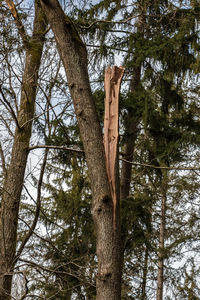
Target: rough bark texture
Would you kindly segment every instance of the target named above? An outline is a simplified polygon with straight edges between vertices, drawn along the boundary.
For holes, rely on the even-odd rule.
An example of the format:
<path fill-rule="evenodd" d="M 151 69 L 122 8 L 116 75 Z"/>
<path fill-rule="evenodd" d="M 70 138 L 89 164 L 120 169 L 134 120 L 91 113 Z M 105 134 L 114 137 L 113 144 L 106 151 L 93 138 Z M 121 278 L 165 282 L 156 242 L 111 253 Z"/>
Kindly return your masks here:
<path fill-rule="evenodd" d="M 106 95 L 105 100 L 105 106 L 104 129 L 104 142 L 106 161 L 106 165 L 108 177 L 110 185 L 111 194 L 113 203 L 113 228 L 116 229 L 117 227 L 116 220 L 117 222 L 116 213 L 120 209 L 116 207 L 119 206 L 119 201 L 120 195 L 118 178 L 119 178 L 118 142 L 119 138 L 119 98 L 120 86 L 124 70 L 122 67 L 116 67 L 107 67 L 105 74 L 105 91 Z"/>
<path fill-rule="evenodd" d="M 24 179 L 24 175 L 27 161 L 28 150 L 32 127 L 32 120 L 34 113 L 38 74 L 44 41 L 44 33 L 46 29 L 46 24 L 44 15 L 36 0 L 35 10 L 35 14 L 33 34 L 26 50 L 26 60 L 22 86 L 20 106 L 19 113 L 17 117 L 19 126 L 21 128 L 16 128 L 12 150 L 11 160 L 3 188 L 3 193 L 1 203 L 0 234 L 0 300 L 7 300 L 11 299 L 11 289 L 17 238 L 18 215 L 21 193 Z"/>
<path fill-rule="evenodd" d="M 163 285 L 164 279 L 163 281 L 164 265 L 164 249 L 165 233 L 166 205 L 167 195 L 166 197 L 167 189 L 167 172 L 168 171 L 164 170 L 162 171 L 163 175 L 162 186 L 162 193 L 161 212 L 160 223 L 159 242 L 158 261 L 158 266 L 157 285 L 157 300 L 162 300 L 163 298 Z"/>
<path fill-rule="evenodd" d="M 120 299 L 121 287 L 120 230 L 113 230 L 113 219 L 112 214 L 113 210 L 113 206 L 109 184 L 106 170 L 105 157 L 102 134 L 95 107 L 90 87 L 87 66 L 87 53 L 86 48 L 79 36 L 74 24 L 64 13 L 57 0 L 41 0 L 42 5 L 46 14 L 49 23 L 54 33 L 58 49 L 65 68 L 67 78 L 74 105 L 86 156 L 91 184 L 93 200 L 93 208 L 92 210 L 94 221 L 96 225 L 98 268 L 97 280 L 96 281 L 97 293 L 96 300 L 116 300 Z"/>

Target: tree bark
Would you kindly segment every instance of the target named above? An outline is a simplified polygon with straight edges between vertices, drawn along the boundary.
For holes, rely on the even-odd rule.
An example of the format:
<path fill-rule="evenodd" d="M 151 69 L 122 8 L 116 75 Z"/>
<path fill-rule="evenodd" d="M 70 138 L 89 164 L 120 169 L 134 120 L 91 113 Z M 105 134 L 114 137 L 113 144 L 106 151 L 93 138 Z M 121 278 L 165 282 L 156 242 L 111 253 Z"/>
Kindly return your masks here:
<path fill-rule="evenodd" d="M 35 102 L 39 68 L 44 42 L 44 36 L 46 28 L 46 19 L 37 0 L 35 3 L 35 15 L 33 32 L 32 37 L 26 45 L 26 61 L 21 92 L 21 96 L 19 113 L 17 117 L 19 128 L 17 127 L 15 132 L 14 141 L 12 149 L 11 160 L 4 183 L 1 204 L 0 233 L 0 300 L 7 300 L 11 299 L 11 289 L 14 265 L 17 239 L 18 214 L 21 194 L 24 180 L 24 176 L 27 160 L 28 150 L 32 127 L 32 121 L 35 109 Z"/>
<path fill-rule="evenodd" d="M 49 23 L 54 33 L 59 52 L 64 65 L 71 95 L 73 100 L 75 111 L 79 126 L 87 162 L 91 185 L 93 200 L 92 214 L 96 226 L 98 269 L 96 280 L 96 285 L 97 293 L 96 300 L 117 300 L 121 299 L 121 264 L 119 214 L 117 213 L 118 218 L 116 230 L 113 230 L 113 205 L 109 183 L 106 168 L 102 133 L 90 87 L 87 66 L 87 51 L 72 21 L 64 13 L 57 0 L 41 0 L 42 5 L 46 14 Z"/>

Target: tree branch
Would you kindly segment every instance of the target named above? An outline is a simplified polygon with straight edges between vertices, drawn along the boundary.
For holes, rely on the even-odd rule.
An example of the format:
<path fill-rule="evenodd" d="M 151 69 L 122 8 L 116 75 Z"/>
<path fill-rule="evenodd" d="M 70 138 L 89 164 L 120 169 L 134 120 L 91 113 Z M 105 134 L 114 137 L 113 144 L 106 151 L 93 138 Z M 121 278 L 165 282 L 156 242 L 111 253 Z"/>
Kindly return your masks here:
<path fill-rule="evenodd" d="M 26 32 L 24 27 L 21 21 L 15 5 L 13 1 L 11 0 L 6 0 L 6 2 L 10 10 L 12 15 L 13 15 L 15 22 L 21 37 L 25 46 L 27 45 L 29 41 L 29 37 Z"/>
<path fill-rule="evenodd" d="M 2 95 L 3 101 L 0 99 L 0 100 L 2 103 L 8 110 L 11 114 L 14 119 L 15 122 L 18 129 L 20 130 L 21 128 L 18 121 L 17 116 L 16 116 L 14 111 L 12 107 L 8 101 L 7 100 L 5 96 L 1 87 L 1 84 L 0 86 L 0 94 Z"/>
<path fill-rule="evenodd" d="M 5 157 L 3 151 L 1 143 L 0 144 L 0 154 L 2 165 L 3 172 L 4 178 L 5 178 L 7 174 L 7 170 L 5 161 Z"/>
<path fill-rule="evenodd" d="M 119 158 L 120 160 L 133 165 L 146 167 L 151 168 L 159 169 L 176 170 L 181 170 L 185 171 L 189 170 L 194 171 L 200 171 L 200 168 L 190 167 L 177 167 L 173 166 L 171 167 L 157 166 L 145 163 L 138 163 L 131 161 L 129 161 L 123 158 Z M 37 145 L 29 147 L 29 151 L 41 148 L 45 148 L 59 150 L 73 151 L 75 152 L 84 153 L 84 150 L 80 149 L 77 149 L 64 146 L 48 145 Z M 123 153 L 120 153 L 121 156 L 123 156 Z"/>
<path fill-rule="evenodd" d="M 64 146 L 44 145 L 37 145 L 29 147 L 28 151 L 29 149 L 29 151 L 40 148 L 52 149 L 63 150 L 73 151 L 75 152 L 84 153 L 84 150 L 72 148 Z"/>
<path fill-rule="evenodd" d="M 196 171 L 200 171 L 200 168 L 190 167 L 179 167 L 171 166 L 173 167 L 158 166 L 142 163 L 137 163 L 130 161 L 129 161 L 125 159 L 121 158 L 119 159 L 127 163 L 138 166 L 142 166 L 156 169 L 160 169 L 173 170 L 184 170 L 182 171 L 186 170 L 187 172 L 187 170 Z"/>
<path fill-rule="evenodd" d="M 126 23 L 131 20 L 138 17 L 140 15 L 135 15 L 137 16 L 132 16 L 126 19 L 120 21 L 104 20 L 96 20 L 93 22 L 88 26 L 84 26 L 78 25 L 81 29 L 89 29 L 93 26 L 98 23 L 102 23 L 117 24 L 122 24 Z"/>

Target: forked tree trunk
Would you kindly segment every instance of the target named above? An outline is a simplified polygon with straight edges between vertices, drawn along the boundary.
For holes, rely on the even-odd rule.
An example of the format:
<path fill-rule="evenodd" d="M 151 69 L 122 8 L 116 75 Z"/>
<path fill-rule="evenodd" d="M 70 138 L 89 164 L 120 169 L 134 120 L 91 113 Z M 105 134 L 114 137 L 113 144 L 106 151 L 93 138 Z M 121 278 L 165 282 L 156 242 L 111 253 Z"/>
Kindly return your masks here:
<path fill-rule="evenodd" d="M 119 216 L 119 212 L 116 212 L 117 220 L 116 219 L 117 228 L 113 228 L 113 203 L 106 169 L 105 154 L 103 143 L 103 139 L 100 124 L 97 115 L 92 95 L 88 76 L 87 63 L 87 51 L 72 21 L 66 16 L 57 0 L 41 0 L 42 5 L 46 14 L 49 23 L 54 33 L 58 49 L 65 68 L 66 74 L 71 95 L 73 100 L 75 111 L 79 126 L 87 162 L 91 185 L 93 201 L 92 213 L 96 228 L 98 266 L 98 272 L 96 280 L 96 285 L 97 293 L 96 300 L 117 300 L 121 299 L 121 265 Z"/>
<path fill-rule="evenodd" d="M 4 183 L 1 205 L 0 232 L 0 300 L 7 300 L 11 299 L 11 289 L 15 257 L 17 238 L 18 214 L 21 194 L 24 180 L 24 176 L 27 160 L 28 150 L 32 127 L 32 120 L 34 116 L 37 84 L 38 78 L 38 74 L 44 41 L 44 35 L 46 28 L 46 20 L 38 1 L 36 1 L 35 8 L 35 15 L 33 32 L 32 37 L 26 44 L 26 60 L 22 86 L 21 93 L 21 97 L 19 113 L 17 117 L 18 126 L 15 132 L 14 141 L 12 149 L 11 160 Z"/>

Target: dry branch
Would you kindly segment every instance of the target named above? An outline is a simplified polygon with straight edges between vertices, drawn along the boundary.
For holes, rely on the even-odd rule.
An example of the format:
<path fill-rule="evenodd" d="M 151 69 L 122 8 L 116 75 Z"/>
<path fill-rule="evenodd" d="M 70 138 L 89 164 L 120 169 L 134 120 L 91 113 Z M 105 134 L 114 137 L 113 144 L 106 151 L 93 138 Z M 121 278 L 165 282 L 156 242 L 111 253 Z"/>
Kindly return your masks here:
<path fill-rule="evenodd" d="M 82 153 L 84 153 L 84 151 L 80 149 L 77 149 L 64 146 L 44 145 L 37 145 L 29 147 L 29 151 L 36 149 L 43 148 L 49 149 L 62 150 L 72 151 Z"/>

